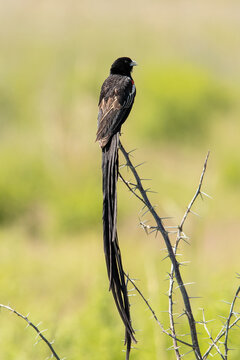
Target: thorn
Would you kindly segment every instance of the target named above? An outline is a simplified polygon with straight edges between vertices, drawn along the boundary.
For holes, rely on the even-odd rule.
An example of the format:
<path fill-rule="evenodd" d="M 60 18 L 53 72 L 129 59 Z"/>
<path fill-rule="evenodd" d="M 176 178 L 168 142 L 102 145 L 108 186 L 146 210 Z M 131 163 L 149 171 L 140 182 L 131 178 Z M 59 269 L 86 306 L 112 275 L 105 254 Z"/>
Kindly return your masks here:
<path fill-rule="evenodd" d="M 144 190 L 146 194 L 147 193 L 149 192 L 150 193 L 158 193 L 155 191 L 151 190 L 151 188 L 148 188 Z"/>
<path fill-rule="evenodd" d="M 191 209 L 189 212 L 198 217 L 202 217 L 200 215 L 195 212 L 194 213 Z"/>
<path fill-rule="evenodd" d="M 204 195 L 209 198 L 212 199 L 213 199 L 211 196 L 202 191 L 200 191 L 200 194 Z"/>
<path fill-rule="evenodd" d="M 182 230 L 181 233 L 181 238 L 185 239 L 190 240 L 190 236 L 189 238 Z"/>
<path fill-rule="evenodd" d="M 217 319 L 211 319 L 204 322 L 206 322 L 207 323 L 215 321 Z"/>
<path fill-rule="evenodd" d="M 142 329 L 138 329 L 134 328 L 134 331 L 137 332 L 142 332 L 144 330 Z"/>
<path fill-rule="evenodd" d="M 158 230 L 159 229 L 155 228 L 153 230 L 149 232 L 149 235 L 153 233 L 153 232 L 157 232 Z"/>
<path fill-rule="evenodd" d="M 142 209 L 141 208 L 140 212 L 144 210 L 146 207 L 146 205 L 144 205 Z"/>
<path fill-rule="evenodd" d="M 168 280 L 173 280 L 174 278 L 174 276 L 169 273 L 168 272 L 165 280 L 170 281 Z"/>
<path fill-rule="evenodd" d="M 130 150 L 127 154 L 129 155 L 139 149 L 136 148 L 132 150 Z"/>
<path fill-rule="evenodd" d="M 131 190 L 129 189 L 136 197 L 136 191 L 138 190 L 138 186 L 133 184 L 133 187 L 132 185 Z"/>
<path fill-rule="evenodd" d="M 188 264 L 192 262 L 190 261 L 182 261 L 184 262 L 179 262 L 180 267 L 181 266 L 185 266 L 185 264 Z"/>
<path fill-rule="evenodd" d="M 223 300 L 220 301 L 226 304 L 231 305 L 231 303 L 227 301 Z"/>
<path fill-rule="evenodd" d="M 169 257 L 169 254 L 161 260 L 162 261 L 163 261 Z"/>
<path fill-rule="evenodd" d="M 134 169 L 135 169 L 140 166 L 141 166 L 147 162 L 145 161 L 141 163 L 135 166 L 134 165 Z"/>
<path fill-rule="evenodd" d="M 140 279 L 134 278 L 129 278 L 131 282 L 135 283 L 133 282 L 137 281 L 140 281 Z M 125 275 L 126 277 L 126 274 Z"/>
<path fill-rule="evenodd" d="M 193 352 L 193 349 L 181 355 L 181 357 L 185 357 L 184 356 L 189 354 L 189 353 Z"/>
<path fill-rule="evenodd" d="M 150 211 L 149 207 L 141 216 L 143 217 L 144 216 Z"/>
<path fill-rule="evenodd" d="M 45 329 L 40 331 L 39 332 L 36 336 L 35 339 L 37 339 L 40 335 L 41 334 L 44 332 L 45 332 L 49 329 Z"/>
<path fill-rule="evenodd" d="M 177 350 L 181 348 L 180 346 L 175 347 L 173 344 L 172 347 L 171 345 L 168 349 L 167 347 L 167 351 L 173 350 Z"/>
<path fill-rule="evenodd" d="M 181 336 L 183 337 L 192 335 L 189 333 L 185 333 L 187 334 L 182 334 Z"/>
<path fill-rule="evenodd" d="M 127 166 L 128 166 L 126 162 L 125 164 L 123 164 L 119 165 L 119 169 L 123 168 Z"/>
<path fill-rule="evenodd" d="M 147 235 L 148 235 L 148 231 L 146 226 L 141 226 L 144 230 L 146 234 Z"/>
<path fill-rule="evenodd" d="M 177 316 L 177 318 L 183 317 L 182 316 L 186 315 L 186 312 L 184 312 Z M 184 336 L 185 336 L 185 335 L 184 334 Z"/>
<path fill-rule="evenodd" d="M 43 339 L 39 338 L 34 344 L 34 346 L 38 345 L 38 343 Z"/>
<path fill-rule="evenodd" d="M 191 246 L 191 243 L 184 238 L 182 237 L 179 238 L 179 239 L 184 241 L 187 245 Z"/>
<path fill-rule="evenodd" d="M 195 282 L 188 282 L 190 283 L 185 283 L 176 287 L 175 289 L 177 289 L 183 286 L 189 285 L 196 284 Z"/>
<path fill-rule="evenodd" d="M 145 220 L 141 221 L 140 219 L 140 223 L 149 228 L 151 227 L 148 225 L 145 224 L 150 222 L 150 220 Z"/>
<path fill-rule="evenodd" d="M 189 299 L 201 299 L 203 297 L 199 296 L 189 296 Z"/>

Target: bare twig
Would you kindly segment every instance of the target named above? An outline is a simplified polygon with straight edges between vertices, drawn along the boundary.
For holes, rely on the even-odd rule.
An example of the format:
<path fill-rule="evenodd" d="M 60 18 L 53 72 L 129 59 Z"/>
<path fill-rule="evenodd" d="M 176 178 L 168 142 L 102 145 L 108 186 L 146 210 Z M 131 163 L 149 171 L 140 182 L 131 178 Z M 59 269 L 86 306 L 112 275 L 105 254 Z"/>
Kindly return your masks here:
<path fill-rule="evenodd" d="M 224 325 L 216 337 L 213 341 L 213 342 L 209 347 L 203 356 L 203 360 L 206 360 L 208 357 L 212 349 L 215 345 L 214 344 L 218 343 L 221 338 L 225 336 L 226 332 L 225 327 L 225 323 Z M 237 325 L 237 324 L 240 320 L 240 316 L 229 326 L 229 330 L 230 329 Z"/>
<path fill-rule="evenodd" d="M 228 349 L 229 351 L 228 344 L 228 337 L 229 333 L 230 325 L 231 318 L 233 314 L 234 306 L 240 292 L 240 286 L 239 286 L 236 292 L 231 305 L 229 315 L 227 319 L 226 325 L 225 336 L 224 344 L 225 350 L 224 359 L 227 360 L 228 354 Z"/>
<path fill-rule="evenodd" d="M 169 303 L 169 310 L 170 328 L 171 332 L 173 336 L 173 345 L 175 352 L 175 353 L 177 360 L 180 360 L 181 358 L 181 357 L 177 341 L 176 337 L 176 333 L 174 320 L 173 311 L 173 293 L 174 275 L 174 269 L 172 263 L 171 265 L 171 271 L 169 275 L 169 289 L 168 293 Z"/>
<path fill-rule="evenodd" d="M 225 347 L 225 355 L 224 359 L 226 360 L 226 346 L 228 348 L 227 342 L 225 341 L 228 341 L 229 330 L 233 328 L 235 325 L 236 327 L 239 321 L 240 323 L 240 316 L 237 316 L 235 320 L 230 324 L 230 322 L 231 318 L 234 313 L 233 309 L 237 299 L 239 299 L 240 287 L 238 287 L 233 300 L 231 304 L 229 316 L 228 315 L 227 321 L 223 326 L 214 340 L 212 340 L 212 343 L 207 350 L 203 356 L 203 360 L 206 360 L 208 357 L 212 349 L 221 339 L 221 338 L 225 336 L 225 339 L 223 343 Z M 227 337 L 226 339 L 226 334 L 228 334 Z M 228 354 L 228 350 L 227 351 Z"/>
<path fill-rule="evenodd" d="M 49 342 L 43 334 L 42 334 L 44 330 L 40 331 L 37 326 L 32 323 L 28 318 L 28 317 L 23 315 L 14 309 L 9 306 L 1 304 L 0 303 L 0 308 L 4 308 L 12 312 L 18 316 L 19 317 L 25 320 L 28 324 L 31 327 L 36 331 L 37 335 L 38 336 L 46 343 L 50 350 L 53 356 L 58 360 L 60 360 L 59 356 L 57 354 L 54 349 L 52 345 L 52 342 Z"/>
<path fill-rule="evenodd" d="M 179 270 L 179 264 L 174 253 L 168 234 L 164 227 L 161 219 L 158 215 L 151 203 L 142 185 L 141 180 L 137 172 L 130 159 L 128 154 L 119 141 L 119 147 L 122 152 L 128 166 L 133 174 L 136 181 L 137 188 L 141 195 L 144 203 L 149 210 L 153 217 L 156 223 L 158 230 L 161 234 L 165 242 L 173 268 L 177 282 L 181 292 L 185 307 L 186 314 L 188 319 L 191 335 L 194 353 L 197 360 L 201 360 L 202 358 L 197 335 L 195 320 L 193 315 L 189 298 L 188 294 L 183 282 L 181 274 Z"/>
<path fill-rule="evenodd" d="M 203 180 L 206 171 L 207 165 L 207 164 L 210 152 L 208 152 L 205 160 L 202 172 L 200 177 L 200 181 L 197 189 L 191 201 L 188 206 L 186 211 L 179 226 L 179 232 L 181 233 L 183 230 L 183 226 L 186 220 L 188 215 L 192 210 L 193 205 L 199 195 L 201 195 L 202 192 L 201 191 Z M 206 195 L 205 193 L 202 194 Z M 179 236 L 180 238 L 180 235 Z"/>
<path fill-rule="evenodd" d="M 129 282 L 133 285 L 135 289 L 141 297 L 147 306 L 148 308 L 151 312 L 153 316 L 153 317 L 157 323 L 160 327 L 163 333 L 164 333 L 170 337 L 185 345 L 193 348 L 193 345 L 175 337 L 172 334 L 165 330 L 163 326 L 157 317 L 155 312 L 152 308 L 148 301 L 144 296 L 140 289 L 137 286 L 133 280 L 125 273 L 125 276 Z"/>
<path fill-rule="evenodd" d="M 176 256 L 178 247 L 179 244 L 184 235 L 183 231 L 183 227 L 188 216 L 188 215 L 192 210 L 192 208 L 195 202 L 199 195 L 201 195 L 201 190 L 204 176 L 206 171 L 207 163 L 209 155 L 209 151 L 208 153 L 205 160 L 198 187 L 184 214 L 179 226 L 178 227 L 176 242 L 173 248 L 174 255 Z M 172 263 L 171 268 L 171 270 L 169 276 L 170 283 L 169 284 L 169 289 L 168 293 L 169 301 L 169 310 L 170 328 L 173 335 L 174 336 L 173 341 L 173 345 L 175 350 L 176 358 L 180 360 L 181 356 L 180 354 L 178 345 L 176 340 L 175 339 L 175 332 L 176 334 L 173 312 L 173 296 L 174 274 L 174 267 Z"/>
<path fill-rule="evenodd" d="M 202 323 L 204 326 L 204 328 L 207 333 L 209 338 L 212 342 L 213 346 L 214 346 L 221 357 L 223 360 L 224 358 L 224 357 L 222 353 L 214 339 L 213 339 L 211 334 L 207 326 L 207 322 L 205 318 L 204 309 L 202 309 L 203 316 L 203 320 Z"/>

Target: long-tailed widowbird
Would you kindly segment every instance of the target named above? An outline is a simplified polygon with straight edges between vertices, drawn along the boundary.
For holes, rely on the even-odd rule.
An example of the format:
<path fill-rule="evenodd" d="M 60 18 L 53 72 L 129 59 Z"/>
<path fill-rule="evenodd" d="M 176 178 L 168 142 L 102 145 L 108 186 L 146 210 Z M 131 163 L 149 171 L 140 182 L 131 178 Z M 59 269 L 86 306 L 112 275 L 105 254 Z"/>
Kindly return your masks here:
<path fill-rule="evenodd" d="M 119 135 L 122 125 L 128 117 L 132 107 L 136 93 L 135 85 L 131 75 L 133 66 L 137 65 L 136 62 L 127 57 L 122 57 L 115 60 L 110 69 L 110 74 L 104 82 L 101 88 L 99 103 L 97 140 L 102 150 L 102 180 L 103 202 L 103 233 L 104 249 L 108 275 L 109 281 L 109 288 L 112 292 L 118 311 L 125 326 L 125 343 L 127 347 L 126 354 L 126 360 L 128 360 L 132 341 L 136 342 L 134 335 L 134 331 L 131 324 L 130 309 L 122 262 L 117 233 L 117 190 L 116 190 L 118 175 L 118 151 Z"/>

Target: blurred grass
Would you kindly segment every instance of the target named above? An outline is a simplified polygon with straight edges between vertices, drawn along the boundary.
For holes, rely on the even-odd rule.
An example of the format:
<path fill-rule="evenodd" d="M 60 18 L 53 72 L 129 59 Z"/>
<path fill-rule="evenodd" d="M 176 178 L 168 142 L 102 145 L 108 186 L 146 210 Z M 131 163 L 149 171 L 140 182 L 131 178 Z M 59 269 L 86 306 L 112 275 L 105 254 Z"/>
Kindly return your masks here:
<path fill-rule="evenodd" d="M 109 293 L 102 246 L 101 223 L 101 154 L 95 140 L 98 94 L 103 79 L 107 76 L 111 62 L 118 56 L 126 55 L 135 59 L 140 65 L 133 71 L 138 93 L 131 116 L 123 127 L 122 141 L 127 149 L 139 148 L 133 155 L 136 163 L 148 161 L 139 171 L 144 178 L 153 178 L 149 185 L 159 193 L 152 196 L 153 202 L 158 204 L 161 216 L 173 216 L 172 225 L 178 222 L 196 187 L 207 150 L 212 150 L 204 188 L 215 199 L 198 202 L 195 210 L 203 216 L 199 219 L 190 216 L 186 232 L 192 236 L 192 247 L 183 247 L 186 259 L 191 259 L 193 263 L 183 270 L 185 282 L 197 281 L 191 292 L 204 298 L 193 303 L 198 320 L 201 315 L 199 308 L 206 307 L 206 318 L 215 318 L 226 313 L 227 308 L 221 299 L 230 301 L 237 285 L 234 277 L 239 268 L 240 167 L 239 162 L 239 94 L 240 54 L 237 38 L 239 31 L 239 4 L 233 0 L 207 3 L 141 1 L 123 2 L 98 1 L 43 2 L 13 1 L 0 3 L 0 164 L 0 234 L 1 264 L 0 279 L 1 301 L 26 314 L 30 312 L 30 318 L 37 323 L 42 320 L 50 338 L 55 337 L 58 353 L 70 359 L 121 359 L 123 329 Z M 141 279 L 140 285 L 150 299 L 160 318 L 166 322 L 167 299 L 165 295 L 168 283 L 164 280 L 170 264 L 160 261 L 165 255 L 159 250 L 164 247 L 160 238 L 148 237 L 138 228 L 138 213 L 140 205 L 119 183 L 119 235 L 125 266 L 131 276 Z M 33 348 L 34 338 L 30 329 L 23 331 L 25 324 L 2 310 L 0 332 L 0 357 L 4 359 L 42 359 L 48 355 L 42 343 Z M 137 332 L 138 348 L 132 355 L 132 359 L 174 359 L 174 354 L 165 350 L 172 344 L 162 334 L 139 299 L 134 297 L 132 309 L 134 327 L 141 330 Z M 238 347 L 237 331 L 232 333 L 233 347 Z M 231 359 L 239 359 L 239 349 L 231 354 Z M 217 319 L 213 326 L 214 333 L 221 324 Z"/>

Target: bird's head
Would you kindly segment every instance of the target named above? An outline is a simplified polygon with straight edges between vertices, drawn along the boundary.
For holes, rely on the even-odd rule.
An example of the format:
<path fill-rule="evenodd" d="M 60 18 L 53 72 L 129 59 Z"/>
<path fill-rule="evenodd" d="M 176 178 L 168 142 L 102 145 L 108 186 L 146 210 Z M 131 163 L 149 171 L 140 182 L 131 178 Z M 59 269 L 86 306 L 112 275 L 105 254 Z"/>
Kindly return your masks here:
<path fill-rule="evenodd" d="M 132 71 L 133 67 L 137 65 L 137 63 L 128 57 L 121 57 L 117 59 L 116 59 L 112 65 L 110 71 L 111 74 L 116 74 L 130 76 Z"/>

